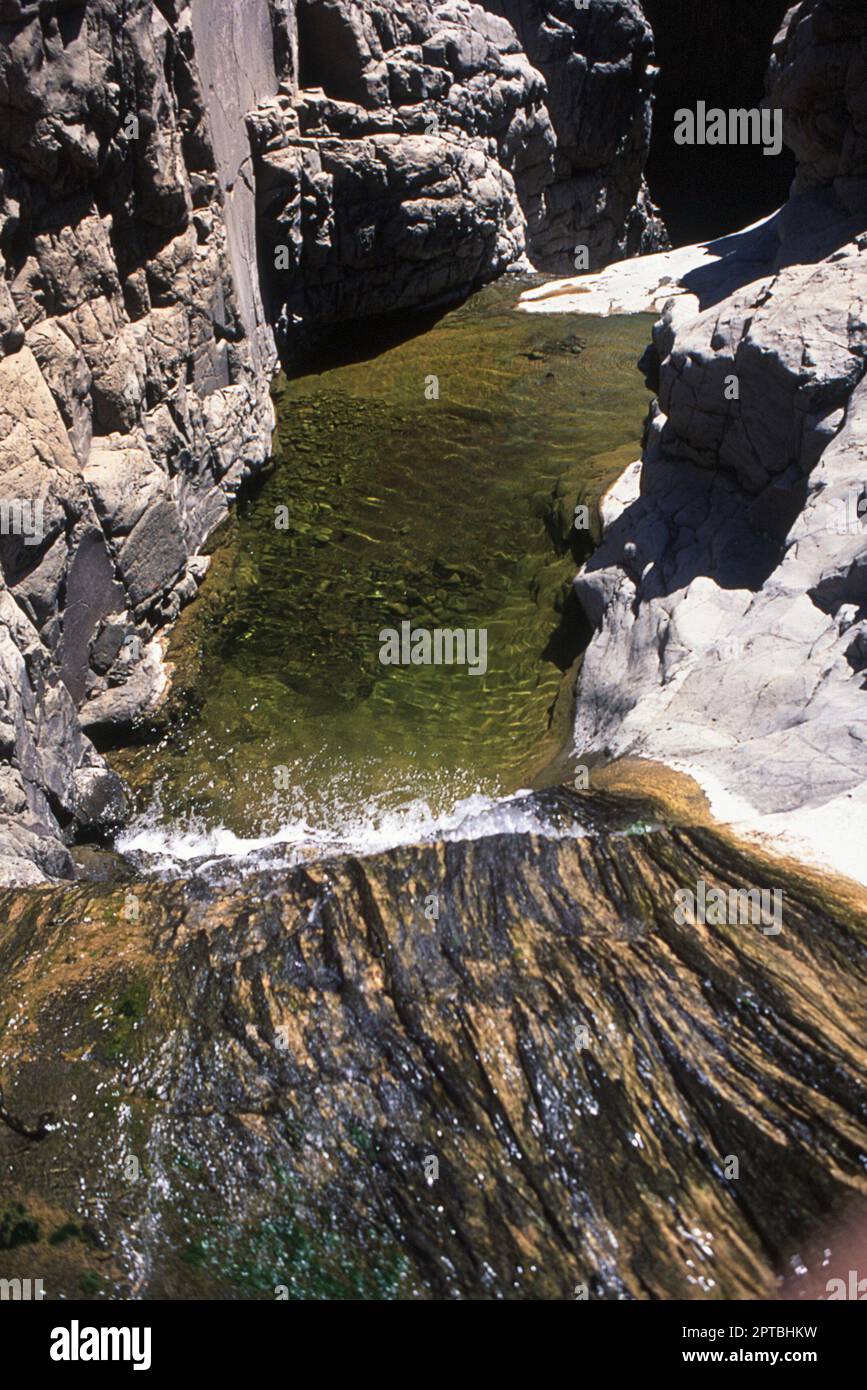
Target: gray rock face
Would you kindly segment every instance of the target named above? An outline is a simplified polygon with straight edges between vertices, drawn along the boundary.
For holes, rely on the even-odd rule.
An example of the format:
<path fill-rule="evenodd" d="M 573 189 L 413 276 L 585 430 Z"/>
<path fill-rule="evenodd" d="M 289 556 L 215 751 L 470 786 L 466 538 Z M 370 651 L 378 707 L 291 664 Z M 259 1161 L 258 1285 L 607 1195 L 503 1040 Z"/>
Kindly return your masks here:
<path fill-rule="evenodd" d="M 586 655 L 578 689 L 577 747 L 583 751 L 637 752 L 689 767 L 740 804 L 742 817 L 786 815 L 794 832 L 820 810 L 826 826 L 843 825 L 867 794 L 867 698 L 863 689 L 867 636 L 867 520 L 865 456 L 867 437 L 867 205 L 861 202 L 866 163 L 862 68 L 867 44 L 867 13 L 844 2 L 821 1 L 795 7 L 778 42 L 771 80 L 802 161 L 792 202 L 768 229 L 772 254 L 763 272 L 751 266 L 751 283 L 694 316 L 673 304 L 656 327 L 647 366 L 659 390 L 642 462 L 609 498 L 605 542 L 575 581 L 583 608 L 600 629 Z M 821 91 L 822 121 L 804 115 L 809 92 Z"/>
<path fill-rule="evenodd" d="M 846 211 L 863 215 L 867 209 L 867 23 L 861 0 L 804 0 L 790 9 L 776 44 L 770 72 L 770 101 L 784 108 L 786 141 L 796 153 L 798 169 L 794 192 L 829 187 Z"/>
<path fill-rule="evenodd" d="M 0 498 L 4 504 L 0 541 L 0 682 L 3 688 L 3 775 L 0 779 L 0 878 L 71 872 L 62 838 L 109 828 L 123 815 L 123 790 L 82 732 L 78 708 L 112 710 L 115 723 L 132 721 L 165 684 L 152 638 L 196 590 L 195 551 L 226 509 L 242 478 L 267 459 L 272 421 L 267 382 L 273 355 L 257 295 L 254 259 L 237 233 L 241 223 L 252 240 L 252 192 L 244 205 L 231 189 L 250 177 L 238 157 L 231 109 L 234 93 L 243 133 L 243 111 L 278 88 L 270 8 L 247 14 L 243 59 L 222 63 L 219 90 L 203 90 L 193 37 L 203 26 L 197 5 L 132 0 L 121 11 L 109 0 L 51 8 L 5 0 L 0 10 Z"/>
<path fill-rule="evenodd" d="M 654 78 L 652 33 L 639 4 L 623 4 L 616 0 L 597 0 L 585 7 L 573 0 L 484 0 L 485 8 L 509 19 L 529 60 L 546 80 L 545 104 L 556 140 L 552 180 L 546 184 L 535 206 L 529 205 L 528 247 L 531 260 L 538 268 L 554 272 L 573 269 L 575 245 L 587 245 L 592 266 L 600 266 L 622 255 L 631 256 L 665 247 L 666 233 L 651 202 L 643 177 L 649 149 Z"/>
<path fill-rule="evenodd" d="M 666 243 L 641 181 L 649 140 L 652 79 L 650 30 L 633 0 L 597 0 L 588 12 L 569 0 L 548 4 L 409 3 L 405 0 L 300 0 L 298 7 L 299 79 L 250 117 L 261 231 L 263 277 L 288 339 L 293 325 L 321 326 L 428 304 L 468 291 L 518 262 L 556 271 L 572 268 L 576 245 L 586 245 L 592 265 Z"/>

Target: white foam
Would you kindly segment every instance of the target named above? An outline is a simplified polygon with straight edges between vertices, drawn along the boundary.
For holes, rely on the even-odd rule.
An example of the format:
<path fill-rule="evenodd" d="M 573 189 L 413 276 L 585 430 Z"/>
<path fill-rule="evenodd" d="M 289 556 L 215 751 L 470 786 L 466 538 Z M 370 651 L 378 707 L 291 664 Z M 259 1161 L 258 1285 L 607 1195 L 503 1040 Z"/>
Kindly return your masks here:
<path fill-rule="evenodd" d="M 425 797 L 416 797 L 400 806 L 384 807 L 374 800 L 347 813 L 337 806 L 321 823 L 312 823 L 304 815 L 285 821 L 272 833 L 246 838 L 222 825 L 208 827 L 194 820 L 182 825 L 163 823 L 159 802 L 118 836 L 117 847 L 122 853 L 145 856 L 151 869 L 158 873 L 174 873 L 196 860 L 198 867 L 207 867 L 207 861 L 236 860 L 244 872 L 251 872 L 264 864 L 286 866 L 307 860 L 344 854 L 371 855 L 402 845 L 477 839 L 504 833 L 530 833 L 555 838 L 577 838 L 586 833 L 578 827 L 556 826 L 541 815 L 525 790 L 498 799 L 478 792 L 458 799 L 447 811 L 435 812 Z"/>

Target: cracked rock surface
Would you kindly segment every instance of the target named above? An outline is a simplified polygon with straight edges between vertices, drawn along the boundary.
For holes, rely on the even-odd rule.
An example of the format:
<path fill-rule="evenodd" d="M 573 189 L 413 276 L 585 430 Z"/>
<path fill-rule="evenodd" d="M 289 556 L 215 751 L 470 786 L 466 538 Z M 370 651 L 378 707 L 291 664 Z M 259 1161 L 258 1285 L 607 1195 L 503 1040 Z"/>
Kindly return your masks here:
<path fill-rule="evenodd" d="M 166 686 L 157 635 L 193 595 L 204 570 L 195 554 L 246 476 L 268 456 L 272 414 L 267 392 L 271 350 L 251 290 L 250 268 L 230 247 L 223 182 L 194 50 L 191 5 L 133 0 L 121 10 L 109 0 L 47 6 L 4 0 L 0 10 L 0 476 L 3 500 L 39 508 L 42 525 L 28 536 L 6 526 L 0 540 L 0 665 L 6 766 L 0 792 L 0 879 L 22 880 L 72 871 L 63 840 L 110 829 L 123 816 L 123 791 L 83 731 L 98 725 L 117 732 L 148 708 Z M 272 65 L 270 86 L 252 84 L 250 101 L 277 87 Z"/>

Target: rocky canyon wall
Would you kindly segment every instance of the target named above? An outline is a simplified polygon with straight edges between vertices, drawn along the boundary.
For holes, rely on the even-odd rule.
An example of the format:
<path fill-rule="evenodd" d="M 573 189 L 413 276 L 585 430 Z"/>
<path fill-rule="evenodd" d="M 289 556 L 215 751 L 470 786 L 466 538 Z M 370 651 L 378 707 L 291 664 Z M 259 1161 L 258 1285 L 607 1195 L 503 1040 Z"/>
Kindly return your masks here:
<path fill-rule="evenodd" d="M 286 344 L 300 326 L 319 328 L 450 299 L 516 265 L 563 272 L 572 269 L 577 245 L 585 246 L 590 266 L 667 244 L 641 177 L 649 146 L 653 77 L 651 32 L 635 0 L 596 0 L 587 11 L 571 0 L 542 4 L 409 3 L 405 0 L 299 0 L 299 88 L 289 87 L 251 116 L 262 245 L 262 273 Z"/>
<path fill-rule="evenodd" d="M 0 879 L 33 880 L 72 872 L 66 842 L 111 828 L 123 814 L 123 792 L 91 742 L 122 736 L 166 688 L 163 635 L 205 573 L 199 550 L 246 478 L 267 460 L 272 419 L 268 382 L 275 362 L 272 317 L 289 343 L 294 330 L 420 307 L 466 292 L 514 263 L 559 264 L 583 238 L 597 263 L 657 243 L 662 235 L 640 183 L 650 120 L 650 33 L 634 0 L 596 0 L 591 18 L 569 2 L 531 8 L 390 0 L 160 0 L 0 1 L 0 696 Z"/>
<path fill-rule="evenodd" d="M 799 161 L 789 204 L 757 234 L 726 237 L 716 248 L 726 274 L 742 286 L 721 297 L 719 270 L 687 273 L 656 327 L 646 367 L 658 393 L 643 458 L 608 499 L 606 539 L 576 581 L 579 599 L 599 630 L 586 655 L 578 687 L 577 749 L 583 754 L 632 752 L 662 759 L 697 773 L 728 817 L 792 835 L 855 877 L 864 878 L 863 854 L 851 831 L 867 804 L 867 553 L 865 468 L 867 405 L 867 10 L 853 0 L 807 0 L 791 9 L 778 39 L 769 76 L 769 100 L 783 109 L 785 137 Z"/>
<path fill-rule="evenodd" d="M 123 812 L 122 789 L 95 752 L 87 732 L 127 725 L 165 685 L 158 636 L 194 592 L 204 570 L 196 553 L 246 476 L 265 461 L 270 447 L 269 348 L 256 313 L 255 284 L 226 201 L 231 202 L 232 151 L 208 108 L 194 49 L 195 10 L 174 0 L 40 4 L 6 0 L 0 7 L 0 469 L 6 513 L 0 539 L 0 680 L 3 694 L 0 875 L 18 878 L 70 871 L 62 839 L 111 825 Z M 260 67 L 273 66 L 269 15 L 259 24 Z"/>

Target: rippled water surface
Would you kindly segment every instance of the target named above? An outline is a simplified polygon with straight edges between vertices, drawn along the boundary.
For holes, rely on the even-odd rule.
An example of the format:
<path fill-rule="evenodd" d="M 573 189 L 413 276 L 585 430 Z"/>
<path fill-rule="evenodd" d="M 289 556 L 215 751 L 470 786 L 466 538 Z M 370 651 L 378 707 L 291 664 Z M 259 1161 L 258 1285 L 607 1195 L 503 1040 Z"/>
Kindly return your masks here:
<path fill-rule="evenodd" d="M 512 308 L 520 286 L 501 282 L 440 319 L 431 329 L 368 357 L 279 383 L 275 471 L 238 508 L 199 599 L 181 621 L 172 648 L 180 668 L 171 715 L 157 742 L 118 755 L 117 764 L 138 788 L 139 814 L 121 844 L 181 859 L 211 851 L 242 853 L 276 840 L 298 853 L 375 848 L 471 823 L 529 780 L 563 740 L 563 716 L 552 725 L 552 711 L 579 650 L 580 623 L 568 600 L 571 577 L 590 539 L 570 531 L 575 504 L 593 500 L 636 454 L 648 396 L 635 365 L 650 335 L 650 316 L 610 319 L 521 315 Z M 488 670 L 478 676 L 459 666 L 386 666 L 380 663 L 380 633 L 407 620 L 416 628 L 485 629 Z"/>

